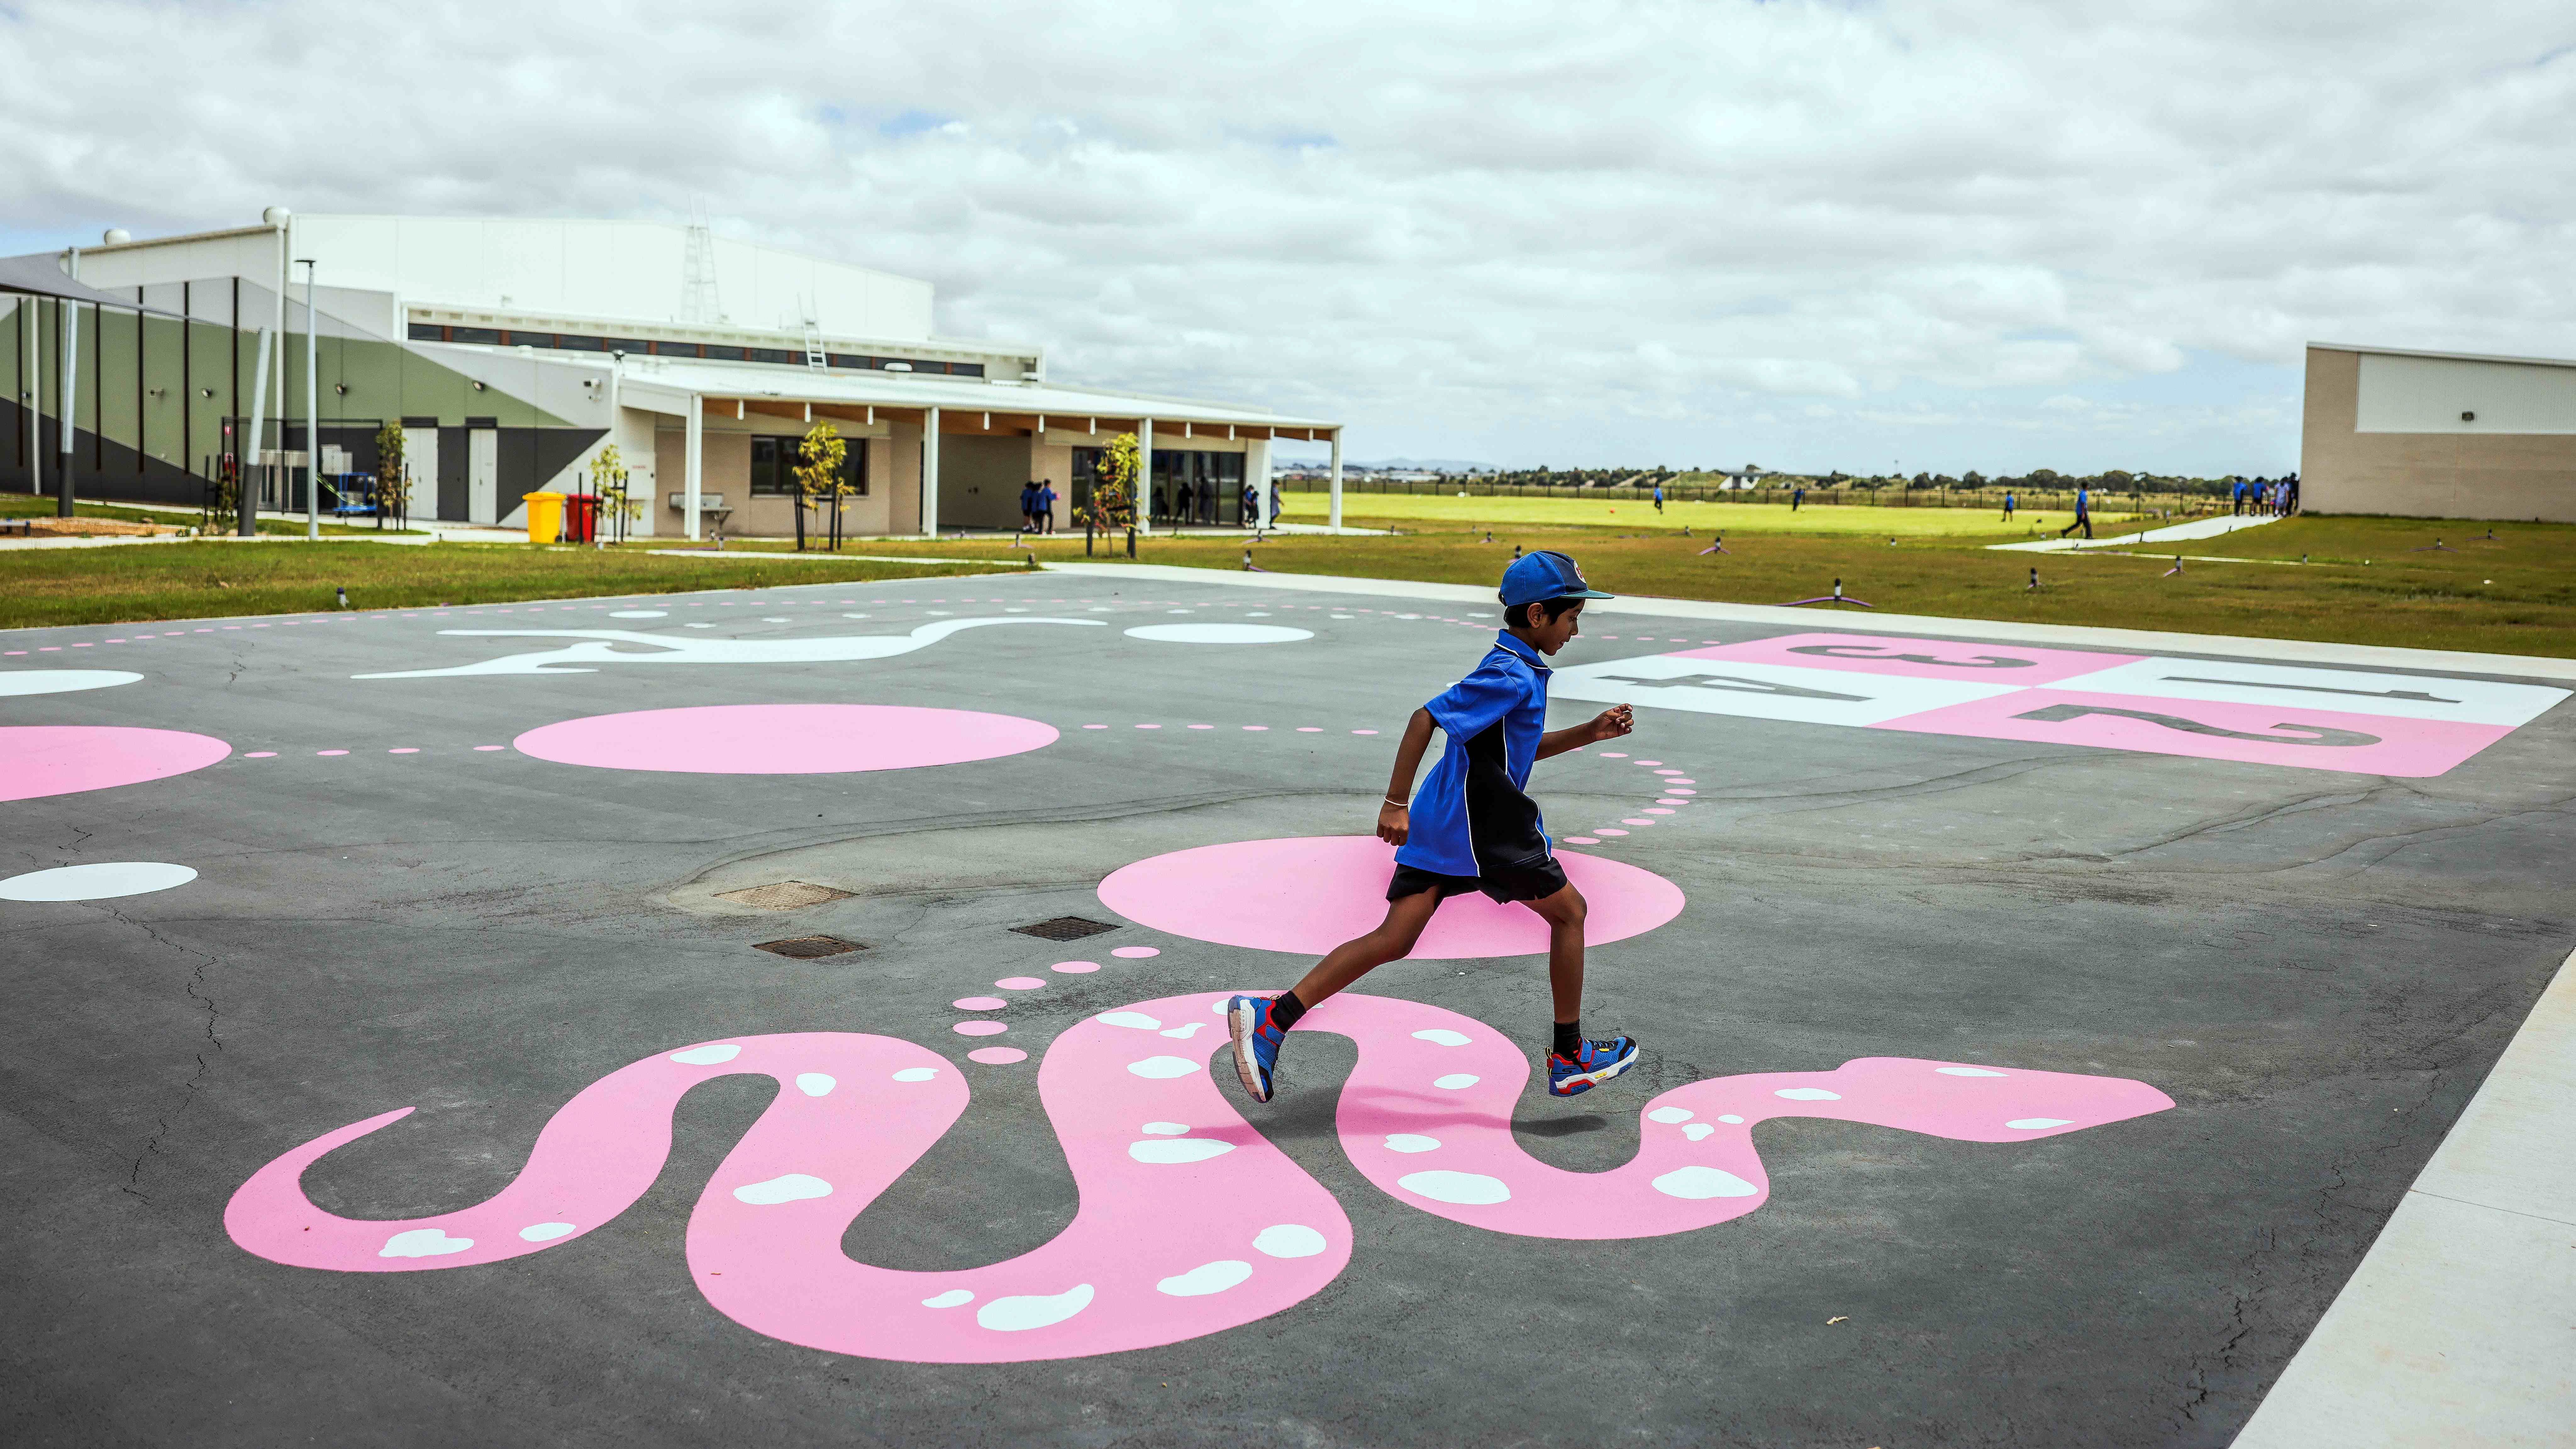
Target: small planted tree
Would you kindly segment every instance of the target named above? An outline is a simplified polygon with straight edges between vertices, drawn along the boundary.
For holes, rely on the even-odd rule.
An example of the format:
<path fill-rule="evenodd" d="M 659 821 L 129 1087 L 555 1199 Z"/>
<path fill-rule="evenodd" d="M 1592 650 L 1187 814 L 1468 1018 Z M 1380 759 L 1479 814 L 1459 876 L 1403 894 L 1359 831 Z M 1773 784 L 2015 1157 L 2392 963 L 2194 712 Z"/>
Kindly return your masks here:
<path fill-rule="evenodd" d="M 1102 452 L 1091 491 L 1089 521 L 1094 530 L 1113 533 L 1133 525 L 1137 482 L 1141 471 L 1141 453 L 1136 435 L 1131 433 L 1116 435 Z"/>
<path fill-rule="evenodd" d="M 616 521 L 615 536 L 617 542 L 624 542 L 627 523 L 640 520 L 640 506 L 628 497 L 629 470 L 624 466 L 619 448 L 610 443 L 594 456 L 591 471 L 592 490 L 599 498 L 599 521 L 605 523 L 612 518 Z"/>
<path fill-rule="evenodd" d="M 807 506 L 828 506 L 831 512 L 831 544 L 838 548 L 840 500 L 845 491 L 843 473 L 848 446 L 830 422 L 817 422 L 804 437 L 798 447 L 798 462 L 794 470 L 797 487 L 797 546 L 800 551 L 805 547 L 804 513 Z"/>
<path fill-rule="evenodd" d="M 387 490 L 394 490 L 403 499 L 406 519 L 409 493 L 404 430 L 398 421 L 388 420 L 381 425 L 375 439 L 379 455 L 375 508 L 379 528 L 383 528 L 387 510 Z"/>

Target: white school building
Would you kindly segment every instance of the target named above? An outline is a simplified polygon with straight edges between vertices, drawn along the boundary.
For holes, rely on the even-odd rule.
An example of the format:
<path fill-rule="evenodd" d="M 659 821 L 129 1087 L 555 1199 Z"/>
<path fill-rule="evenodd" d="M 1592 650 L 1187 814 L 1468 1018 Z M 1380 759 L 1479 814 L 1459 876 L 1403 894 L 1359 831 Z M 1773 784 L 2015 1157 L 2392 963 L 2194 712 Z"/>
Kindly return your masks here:
<path fill-rule="evenodd" d="M 1073 527 L 1102 448 L 1123 432 L 1148 449 L 1148 524 L 1253 527 L 1266 522 L 1273 442 L 1329 444 L 1338 482 L 1341 427 L 1249 406 L 1143 396 L 1050 379 L 1043 346 L 939 337 L 931 283 L 713 235 L 706 227 L 648 222 L 307 215 L 272 208 L 256 226 L 142 240 L 111 231 L 102 243 L 0 263 L 0 376 L 15 404 L 0 421 L 0 486 L 54 494 L 66 469 L 80 498 L 196 504 L 229 458 L 300 464 L 317 440 L 329 471 L 376 472 L 378 430 L 400 425 L 411 516 L 514 527 L 530 491 L 588 492 L 601 450 L 616 447 L 646 535 L 792 534 L 796 442 L 819 422 L 848 442 L 844 533 L 895 535 L 1016 526 L 1023 483 L 1053 485 L 1057 527 Z M 298 482 L 271 502 L 301 504 Z M 319 439 L 307 440 L 308 395 Z M 306 382 L 307 329 L 316 361 Z"/>

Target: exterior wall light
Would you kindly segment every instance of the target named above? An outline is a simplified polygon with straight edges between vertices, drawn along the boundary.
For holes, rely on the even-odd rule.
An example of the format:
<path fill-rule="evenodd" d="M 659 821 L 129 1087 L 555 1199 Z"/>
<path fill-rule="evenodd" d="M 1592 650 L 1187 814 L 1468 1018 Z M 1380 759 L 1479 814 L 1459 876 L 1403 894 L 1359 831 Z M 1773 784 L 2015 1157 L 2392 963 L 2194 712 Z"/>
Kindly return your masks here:
<path fill-rule="evenodd" d="M 2475 415 L 2474 411 L 2463 411 L 2460 415 L 2461 422 L 2471 422 L 2475 420 Z"/>
<path fill-rule="evenodd" d="M 486 390 L 486 384 L 480 380 L 474 380 L 472 383 L 473 390 L 480 392 Z"/>

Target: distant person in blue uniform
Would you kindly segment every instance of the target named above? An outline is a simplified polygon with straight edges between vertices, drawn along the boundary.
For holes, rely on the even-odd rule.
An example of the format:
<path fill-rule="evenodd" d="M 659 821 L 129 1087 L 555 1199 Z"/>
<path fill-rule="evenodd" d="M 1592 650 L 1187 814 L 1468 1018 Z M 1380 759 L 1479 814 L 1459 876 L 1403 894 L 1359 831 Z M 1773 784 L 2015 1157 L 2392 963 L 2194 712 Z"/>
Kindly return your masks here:
<path fill-rule="evenodd" d="M 2080 527 L 2088 540 L 2094 537 L 2089 511 L 2089 490 L 2080 484 L 2075 499 L 2075 516 L 2073 521 L 2060 531 L 2062 539 Z"/>
<path fill-rule="evenodd" d="M 1549 924 L 1554 1027 L 1547 1059 L 1550 1094 L 1573 1096 L 1623 1073 L 1637 1060 L 1639 1045 L 1627 1035 L 1587 1041 L 1580 1034 L 1586 904 L 1554 856 L 1538 807 L 1524 791 L 1534 761 L 1630 733 L 1632 708 L 1623 703 L 1580 725 L 1551 732 L 1544 729 L 1549 666 L 1544 661 L 1575 637 L 1585 600 L 1613 597 L 1590 589 L 1573 560 L 1562 553 L 1538 550 L 1513 561 L 1502 578 L 1504 628 L 1477 669 L 1416 711 L 1403 734 L 1377 824 L 1378 837 L 1398 847 L 1382 925 L 1334 949 L 1291 990 L 1271 998 L 1239 993 L 1228 1001 L 1227 1015 L 1240 1079 L 1254 1101 L 1270 1101 L 1283 1037 L 1306 1012 L 1378 966 L 1409 954 L 1443 899 L 1475 890 L 1498 902 L 1522 902 Z M 1417 796 L 1411 786 L 1435 727 L 1446 735 L 1445 751 Z"/>
<path fill-rule="evenodd" d="M 2003 503 L 2002 521 L 2009 522 L 2013 515 L 2016 505 L 2015 494 L 2007 489 Z"/>
<path fill-rule="evenodd" d="M 1802 484 L 1793 488 L 1792 505 L 1793 514 L 1800 510 L 1806 489 Z"/>
<path fill-rule="evenodd" d="M 1653 504 L 1656 512 L 1660 513 L 1664 511 L 1665 494 L 1662 486 L 1660 481 L 1653 486 Z"/>

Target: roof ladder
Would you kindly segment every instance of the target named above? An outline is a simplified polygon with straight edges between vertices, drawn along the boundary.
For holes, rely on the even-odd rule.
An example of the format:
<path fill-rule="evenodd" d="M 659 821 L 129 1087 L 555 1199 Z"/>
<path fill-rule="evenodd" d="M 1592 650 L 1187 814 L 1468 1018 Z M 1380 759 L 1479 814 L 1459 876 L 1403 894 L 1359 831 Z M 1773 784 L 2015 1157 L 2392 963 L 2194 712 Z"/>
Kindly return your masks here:
<path fill-rule="evenodd" d="M 808 321 L 804 330 L 806 362 L 809 368 L 819 371 L 827 369 L 827 358 L 818 324 Z"/>

